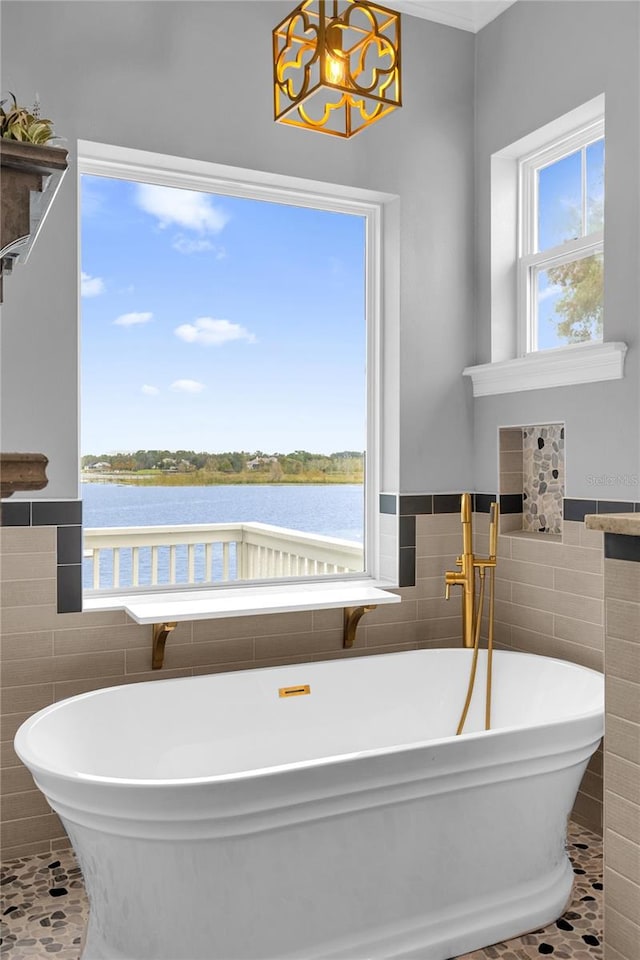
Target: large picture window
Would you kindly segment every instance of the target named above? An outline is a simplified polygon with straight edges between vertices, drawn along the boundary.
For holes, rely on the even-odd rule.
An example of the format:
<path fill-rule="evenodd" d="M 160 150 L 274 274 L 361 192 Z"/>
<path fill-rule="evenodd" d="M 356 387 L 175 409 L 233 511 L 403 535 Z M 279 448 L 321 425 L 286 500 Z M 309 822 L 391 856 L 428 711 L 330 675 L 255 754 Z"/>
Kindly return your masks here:
<path fill-rule="evenodd" d="M 603 335 L 604 251 L 604 122 L 598 120 L 520 160 L 520 249 L 518 271 L 521 354 L 577 343 L 602 341 Z"/>
<path fill-rule="evenodd" d="M 372 258 L 379 248 L 375 211 L 360 203 L 245 186 L 236 190 L 222 181 L 160 176 L 126 164 L 81 162 L 82 472 L 85 527 L 85 590 L 122 592 L 268 580 L 362 576 L 368 572 L 366 545 L 377 471 L 365 472 L 366 449 L 373 443 L 376 340 L 371 277 Z"/>

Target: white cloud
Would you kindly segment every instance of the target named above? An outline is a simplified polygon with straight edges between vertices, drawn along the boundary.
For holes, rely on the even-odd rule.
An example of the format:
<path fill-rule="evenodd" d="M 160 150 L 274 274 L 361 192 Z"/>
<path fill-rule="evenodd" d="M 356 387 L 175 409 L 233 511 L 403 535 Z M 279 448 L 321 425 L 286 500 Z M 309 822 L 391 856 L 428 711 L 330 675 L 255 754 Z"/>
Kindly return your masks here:
<path fill-rule="evenodd" d="M 98 296 L 106 291 L 104 281 L 101 277 L 93 277 L 87 273 L 81 271 L 81 296 L 86 298 Z"/>
<path fill-rule="evenodd" d="M 82 212 L 82 217 L 87 218 L 94 217 L 102 213 L 104 208 L 104 199 L 102 194 L 95 184 L 90 185 L 86 178 L 82 178 L 82 194 L 81 198 Z"/>
<path fill-rule="evenodd" d="M 149 184 L 137 184 L 136 201 L 141 209 L 157 218 L 160 227 L 164 228 L 172 224 L 202 233 L 216 234 L 221 232 L 228 221 L 229 216 L 216 206 L 209 195 L 189 190 Z"/>
<path fill-rule="evenodd" d="M 202 392 L 205 388 L 205 385 L 201 382 L 189 379 L 181 379 L 175 381 L 170 385 L 170 389 L 175 392 L 182 392 L 194 394 Z"/>
<path fill-rule="evenodd" d="M 562 291 L 562 287 L 559 285 L 549 285 L 544 288 L 539 292 L 538 297 L 538 301 L 541 302 L 553 297 L 560 293 Z"/>
<path fill-rule="evenodd" d="M 232 323 L 224 319 L 215 319 L 208 317 L 197 318 L 193 323 L 183 324 L 174 329 L 174 333 L 181 339 L 190 343 L 197 343 L 209 346 L 218 346 L 232 341 L 243 340 L 253 344 L 256 340 L 256 336 L 239 324 Z"/>
<path fill-rule="evenodd" d="M 144 384 L 141 388 L 142 393 L 148 396 L 154 396 L 158 395 L 161 391 L 157 387 L 152 385 Z"/>
<path fill-rule="evenodd" d="M 176 250 L 186 255 L 214 250 L 214 246 L 208 239 L 192 239 L 181 235 L 177 235 L 172 242 L 172 247 Z"/>
<path fill-rule="evenodd" d="M 151 321 L 153 317 L 152 312 L 133 312 L 121 315 L 112 322 L 116 325 L 127 327 L 147 323 Z"/>

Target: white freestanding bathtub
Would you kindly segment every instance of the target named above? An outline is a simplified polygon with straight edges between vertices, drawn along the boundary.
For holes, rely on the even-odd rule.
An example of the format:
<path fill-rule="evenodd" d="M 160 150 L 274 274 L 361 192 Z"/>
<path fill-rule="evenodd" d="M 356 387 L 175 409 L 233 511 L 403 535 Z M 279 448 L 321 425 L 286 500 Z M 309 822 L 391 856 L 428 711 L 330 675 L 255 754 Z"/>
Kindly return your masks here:
<path fill-rule="evenodd" d="M 471 650 L 437 649 L 120 686 L 85 694 L 48 707 L 25 722 L 16 735 L 16 749 L 67 829 L 83 870 L 91 908 L 82 960 L 279 960 L 405 958 L 441 960 L 532 930 L 560 916 L 570 895 L 573 874 L 565 849 L 566 824 L 585 768 L 603 733 L 603 676 L 566 662 L 514 652 L 494 653 L 493 730 L 484 732 L 484 652 L 465 735 L 454 737 L 466 690 Z M 311 692 L 280 697 L 280 688 L 306 688 Z"/>

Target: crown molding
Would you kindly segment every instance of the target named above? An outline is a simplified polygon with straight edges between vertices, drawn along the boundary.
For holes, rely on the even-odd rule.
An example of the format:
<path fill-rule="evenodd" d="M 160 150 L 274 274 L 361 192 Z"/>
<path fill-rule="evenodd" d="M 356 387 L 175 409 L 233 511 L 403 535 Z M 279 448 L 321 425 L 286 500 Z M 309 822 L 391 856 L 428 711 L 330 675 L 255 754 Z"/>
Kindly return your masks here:
<path fill-rule="evenodd" d="M 384 4 L 402 13 L 472 32 L 476 33 L 512 5 L 517 0 L 452 0 L 405 0 L 394 0 Z"/>

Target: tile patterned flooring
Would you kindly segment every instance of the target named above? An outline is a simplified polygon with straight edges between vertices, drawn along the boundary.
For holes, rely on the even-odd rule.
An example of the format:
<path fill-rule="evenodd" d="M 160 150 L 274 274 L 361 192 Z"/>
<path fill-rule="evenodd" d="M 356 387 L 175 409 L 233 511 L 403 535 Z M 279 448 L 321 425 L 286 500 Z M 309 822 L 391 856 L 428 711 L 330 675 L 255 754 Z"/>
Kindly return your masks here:
<path fill-rule="evenodd" d="M 3 867 L 1 880 L 3 897 L 0 908 L 2 925 L 0 956 L 9 960 L 35 960 L 55 956 L 61 960 L 78 960 L 88 908 L 80 870 L 71 850 L 63 850 L 54 855 L 47 854 L 9 861 Z M 532 960 L 551 955 L 555 960 L 602 960 L 602 839 L 591 832 L 571 822 L 568 835 L 568 851 L 574 867 L 575 879 L 572 903 L 561 919 L 542 930 L 468 954 L 458 960 Z"/>

